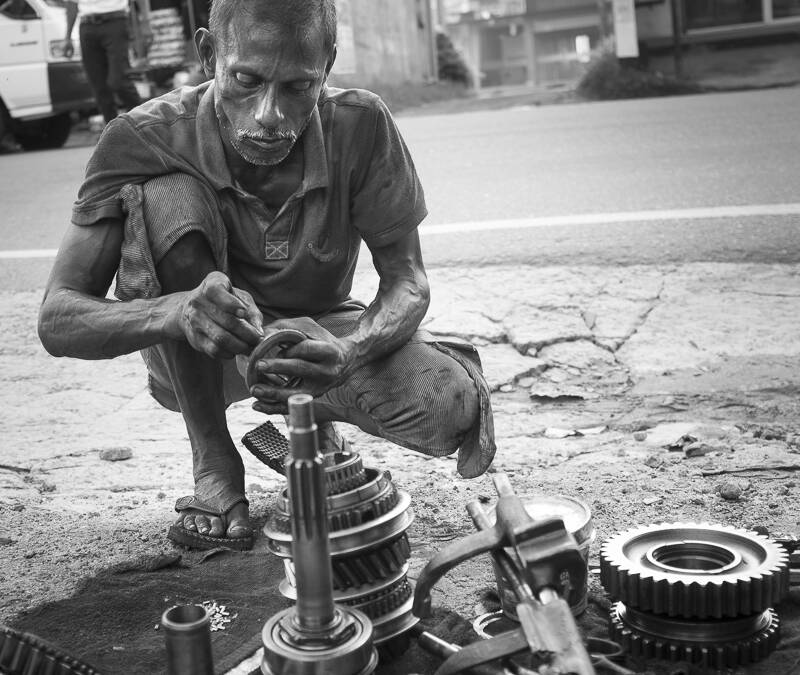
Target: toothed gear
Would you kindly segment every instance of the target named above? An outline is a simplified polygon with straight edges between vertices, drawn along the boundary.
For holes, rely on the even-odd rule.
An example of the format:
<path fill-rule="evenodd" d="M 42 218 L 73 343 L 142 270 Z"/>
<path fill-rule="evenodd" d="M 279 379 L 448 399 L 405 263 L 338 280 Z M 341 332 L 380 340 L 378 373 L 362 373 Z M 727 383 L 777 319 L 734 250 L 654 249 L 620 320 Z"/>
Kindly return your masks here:
<path fill-rule="evenodd" d="M 367 469 L 364 473 L 368 480 L 351 490 L 329 495 L 327 499 L 329 531 L 333 537 L 337 532 L 362 525 L 378 518 L 388 513 L 398 505 L 399 495 L 388 471 L 379 472 Z M 280 534 L 291 535 L 291 520 L 289 512 L 288 490 L 283 490 L 276 500 L 276 510 L 271 517 L 265 530 L 268 535 L 278 538 Z"/>
<path fill-rule="evenodd" d="M 612 609 L 610 615 L 610 638 L 621 646 L 624 651 L 634 657 L 688 662 L 706 669 L 725 669 L 753 663 L 763 659 L 775 649 L 780 637 L 780 620 L 772 608 L 751 616 L 720 620 L 695 620 L 671 618 L 640 612 L 629 608 L 618 602 Z"/>
<path fill-rule="evenodd" d="M 413 593 L 412 587 L 405 576 L 394 585 L 382 591 L 355 598 L 342 601 L 345 605 L 354 607 L 362 611 L 372 620 L 377 619 L 394 611 L 406 603 Z"/>
<path fill-rule="evenodd" d="M 325 471 L 327 491 L 329 496 L 349 491 L 365 483 L 367 479 L 360 455 L 350 452 L 335 452 L 331 457 L 332 465 L 326 465 Z"/>
<path fill-rule="evenodd" d="M 761 535 L 733 527 L 700 523 L 673 523 L 638 527 L 623 532 L 606 541 L 601 548 L 601 583 L 612 598 L 622 601 L 627 607 L 668 616 L 700 619 L 734 617 L 760 613 L 780 602 L 788 593 L 789 585 L 788 553 L 780 545 Z"/>
<path fill-rule="evenodd" d="M 400 570 L 410 557 L 411 551 L 407 535 L 405 531 L 401 536 L 371 551 L 361 551 L 354 555 L 331 558 L 334 589 L 340 590 L 372 584 L 391 576 Z"/>
<path fill-rule="evenodd" d="M 93 667 L 74 658 L 60 652 L 57 648 L 32 634 L 20 632 L 7 627 L 0 627 L 0 672 L 12 675 L 35 675 L 45 673 L 55 675 L 100 675 L 98 671 Z"/>

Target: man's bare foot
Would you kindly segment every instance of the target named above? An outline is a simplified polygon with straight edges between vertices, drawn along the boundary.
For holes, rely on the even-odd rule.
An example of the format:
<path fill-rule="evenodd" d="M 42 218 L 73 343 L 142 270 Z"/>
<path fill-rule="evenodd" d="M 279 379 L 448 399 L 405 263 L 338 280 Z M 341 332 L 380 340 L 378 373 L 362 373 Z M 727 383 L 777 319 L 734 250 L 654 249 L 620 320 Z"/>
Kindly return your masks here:
<path fill-rule="evenodd" d="M 194 509 L 190 508 L 180 514 L 175 523 L 190 531 L 196 531 L 202 534 L 214 537 L 242 538 L 252 534 L 249 518 L 249 510 L 246 502 L 241 501 L 232 507 L 228 512 L 221 516 L 216 516 Z"/>
<path fill-rule="evenodd" d="M 175 525 L 188 531 L 211 537 L 237 539 L 252 536 L 252 529 L 250 525 L 248 503 L 244 494 L 244 471 L 240 459 L 236 455 L 236 461 L 226 461 L 226 455 L 218 455 L 210 462 L 216 465 L 215 469 L 207 470 L 204 474 L 195 476 L 195 488 L 193 497 L 180 499 L 176 507 L 180 514 L 176 521 Z"/>

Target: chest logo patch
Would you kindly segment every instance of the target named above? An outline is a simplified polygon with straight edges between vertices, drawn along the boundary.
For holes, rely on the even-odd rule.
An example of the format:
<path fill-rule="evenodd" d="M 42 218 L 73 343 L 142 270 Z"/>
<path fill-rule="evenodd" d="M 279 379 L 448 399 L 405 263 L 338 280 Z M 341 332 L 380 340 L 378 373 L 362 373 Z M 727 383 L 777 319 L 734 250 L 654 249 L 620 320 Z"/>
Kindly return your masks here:
<path fill-rule="evenodd" d="M 265 243 L 265 260 L 286 260 L 289 256 L 289 244 L 288 240 L 284 241 L 276 240 L 267 240 Z"/>

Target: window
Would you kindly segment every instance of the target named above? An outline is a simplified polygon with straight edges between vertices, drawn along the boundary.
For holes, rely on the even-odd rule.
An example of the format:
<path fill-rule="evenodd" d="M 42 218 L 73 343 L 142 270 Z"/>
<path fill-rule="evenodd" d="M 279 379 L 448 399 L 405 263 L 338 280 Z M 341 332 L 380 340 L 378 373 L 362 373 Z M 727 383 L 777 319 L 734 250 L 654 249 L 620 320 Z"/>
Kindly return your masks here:
<path fill-rule="evenodd" d="M 764 21 L 762 0 L 683 0 L 683 10 L 687 29 L 706 28 Z M 784 0 L 788 2 L 795 2 L 798 0 Z"/>
<path fill-rule="evenodd" d="M 36 11 L 24 0 L 6 0 L 0 3 L 0 13 L 12 19 L 21 20 L 27 20 L 39 18 Z"/>
<path fill-rule="evenodd" d="M 773 17 L 777 19 L 797 16 L 800 17 L 800 0 L 772 0 L 773 4 Z"/>

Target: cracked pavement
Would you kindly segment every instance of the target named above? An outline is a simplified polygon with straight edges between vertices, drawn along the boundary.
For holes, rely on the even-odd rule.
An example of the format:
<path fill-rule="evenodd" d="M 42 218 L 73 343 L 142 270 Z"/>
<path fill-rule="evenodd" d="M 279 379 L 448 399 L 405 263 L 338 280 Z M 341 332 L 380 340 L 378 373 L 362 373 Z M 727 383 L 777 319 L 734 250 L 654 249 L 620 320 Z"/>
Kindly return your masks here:
<path fill-rule="evenodd" d="M 708 470 L 796 463 L 800 445 L 800 339 L 800 270 L 793 264 L 694 263 L 670 265 L 437 268 L 429 270 L 433 304 L 422 326 L 438 335 L 458 335 L 477 343 L 493 394 L 498 451 L 493 471 L 506 471 L 519 494 L 543 492 L 577 495 L 591 506 L 598 533 L 591 560 L 603 538 L 634 524 L 679 519 L 763 527 L 774 533 L 797 533 L 797 484 L 786 471 L 733 475 L 744 491 L 741 500 L 725 500 L 718 493 L 722 475 L 707 475 Z M 145 369 L 137 354 L 99 363 L 49 357 L 40 346 L 35 328 L 40 292 L 0 293 L 0 309 L 4 317 L 0 355 L 3 455 L 0 466 L 0 622 L 39 604 L 71 594 L 80 579 L 126 559 L 172 549 L 165 537 L 175 499 L 192 491 L 189 445 L 180 416 L 160 409 L 146 392 Z M 464 508 L 469 499 L 495 495 L 488 475 L 469 482 L 456 477 L 454 458 L 425 458 L 345 426 L 344 431 L 371 466 L 391 469 L 396 484 L 414 495 L 411 578 L 443 543 L 472 530 Z M 491 567 L 484 560 L 439 584 L 433 600 L 472 617 L 483 589 L 492 585 Z M 262 523 L 282 480 L 243 451 L 252 513 Z M 244 402 L 230 407 L 229 422 L 234 440 L 264 420 Z M 665 449 L 667 444 L 687 433 L 709 437 L 710 450 L 696 457 Z M 128 447 L 133 457 L 116 463 L 100 460 L 101 449 Z M 371 298 L 376 279 L 359 273 L 353 295 Z"/>

